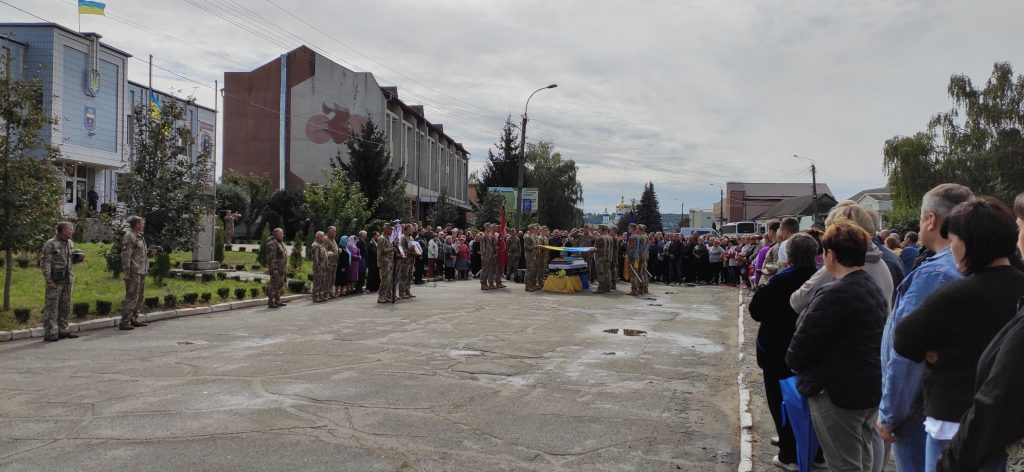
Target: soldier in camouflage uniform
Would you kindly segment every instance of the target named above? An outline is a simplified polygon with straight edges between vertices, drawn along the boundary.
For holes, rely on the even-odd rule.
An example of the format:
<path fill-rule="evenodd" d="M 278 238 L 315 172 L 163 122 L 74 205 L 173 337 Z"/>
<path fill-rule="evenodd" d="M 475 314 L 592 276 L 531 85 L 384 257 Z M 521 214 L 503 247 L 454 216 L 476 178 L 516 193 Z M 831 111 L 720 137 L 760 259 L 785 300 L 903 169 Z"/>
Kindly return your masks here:
<path fill-rule="evenodd" d="M 78 335 L 68 331 L 68 321 L 70 313 L 72 288 L 74 280 L 72 266 L 72 254 L 74 250 L 74 245 L 70 238 L 74 232 L 74 227 L 70 222 L 62 221 L 55 226 L 55 236 L 43 243 L 41 266 L 46 285 L 45 296 L 45 306 L 43 310 L 44 322 L 45 341 L 56 341 L 63 338 L 78 338 Z"/>
<path fill-rule="evenodd" d="M 535 234 L 537 225 L 531 223 L 528 227 L 527 232 L 523 237 L 524 254 L 526 266 L 524 279 L 525 291 L 530 292 L 537 290 L 534 284 L 535 274 L 534 254 L 538 241 Z"/>
<path fill-rule="evenodd" d="M 329 226 L 325 236 L 324 246 L 327 252 L 327 261 L 325 271 L 325 283 L 326 297 L 332 299 L 337 297 L 335 290 L 337 283 L 337 269 L 339 261 L 340 248 L 337 242 L 337 231 L 335 226 Z"/>
<path fill-rule="evenodd" d="M 550 259 L 549 255 L 549 251 L 541 246 L 549 244 L 549 231 L 547 227 L 539 227 L 538 240 L 539 244 L 535 245 L 534 260 L 535 268 L 534 277 L 535 275 L 534 283 L 537 290 L 542 290 L 543 288 L 548 269 L 548 263 Z"/>
<path fill-rule="evenodd" d="M 284 234 L 282 228 L 275 228 L 272 232 L 272 236 L 266 240 L 264 250 L 266 261 L 269 271 L 270 279 L 267 290 L 268 302 L 268 308 L 275 308 L 286 305 L 281 298 L 287 275 L 287 251 L 283 242 Z"/>
<path fill-rule="evenodd" d="M 395 281 L 394 277 L 395 263 L 395 256 L 396 250 L 391 241 L 391 237 L 393 232 L 393 227 L 386 226 L 381 236 L 376 240 L 378 253 L 377 260 L 377 270 L 379 270 L 380 280 L 380 284 L 378 292 L 378 303 L 390 303 L 394 302 L 395 291 Z"/>
<path fill-rule="evenodd" d="M 637 226 L 638 240 L 637 246 L 638 254 L 638 263 L 637 274 L 640 282 L 639 291 L 640 294 L 648 294 L 649 274 L 648 267 L 649 257 L 650 241 L 646 231 L 646 226 L 642 224 Z"/>
<path fill-rule="evenodd" d="M 144 230 L 145 220 L 137 216 L 131 216 L 128 220 L 129 228 L 122 237 L 120 255 L 126 290 L 119 330 L 131 330 L 136 327 L 143 327 L 148 325 L 138 321 L 139 306 L 142 304 L 144 296 L 145 280 L 149 267 L 149 258 L 156 254 L 156 248 L 148 248 L 142 234 Z"/>
<path fill-rule="evenodd" d="M 629 274 L 629 280 L 631 288 L 629 294 L 635 296 L 639 294 L 640 286 L 639 269 L 640 271 L 639 258 L 639 249 L 638 245 L 639 241 L 638 232 L 635 225 L 630 225 L 631 233 L 627 242 L 626 253 L 626 260 L 627 270 Z"/>
<path fill-rule="evenodd" d="M 503 251 L 507 251 L 507 246 L 506 241 L 502 239 L 502 235 L 500 232 L 500 224 L 492 224 L 492 239 L 493 240 L 491 282 L 492 288 L 506 288 L 502 281 L 502 277 L 503 269 L 500 264 L 500 255 Z"/>
<path fill-rule="evenodd" d="M 597 281 L 597 293 L 607 293 L 611 291 L 610 282 L 610 271 L 607 264 L 610 260 L 610 246 L 607 228 L 603 224 L 598 227 L 598 235 L 594 244 L 595 249 L 595 258 Z"/>
<path fill-rule="evenodd" d="M 398 243 L 400 250 L 397 256 L 398 293 L 399 299 L 408 299 L 416 297 L 411 294 L 411 282 L 416 256 L 411 247 L 413 228 L 411 224 L 406 224 L 402 226 L 402 234 L 398 239 Z"/>
<path fill-rule="evenodd" d="M 507 242 L 507 261 L 505 275 L 507 280 L 514 280 L 516 274 L 519 267 L 519 262 L 521 254 L 520 238 L 517 234 L 515 230 L 509 231 L 509 236 Z"/>
<path fill-rule="evenodd" d="M 313 277 L 312 298 L 312 302 L 322 302 L 327 300 L 327 296 L 328 290 L 325 286 L 328 281 L 326 275 L 328 260 L 328 256 L 325 244 L 325 235 L 322 231 L 318 231 L 315 235 L 315 240 L 310 247 L 310 253 L 312 261 L 312 273 Z"/>

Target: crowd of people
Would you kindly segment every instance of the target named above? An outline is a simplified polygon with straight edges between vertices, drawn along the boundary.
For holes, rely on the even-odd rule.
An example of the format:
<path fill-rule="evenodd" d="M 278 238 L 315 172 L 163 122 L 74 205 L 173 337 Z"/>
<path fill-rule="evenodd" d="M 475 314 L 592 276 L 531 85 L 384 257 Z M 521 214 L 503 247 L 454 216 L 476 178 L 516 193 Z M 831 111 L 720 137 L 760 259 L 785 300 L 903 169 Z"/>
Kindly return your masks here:
<path fill-rule="evenodd" d="M 892 457 L 899 472 L 1024 471 L 1024 296 L 1024 194 L 1019 195 L 1012 210 L 993 198 L 974 195 L 968 187 L 943 183 L 923 196 L 918 230 L 901 236 L 880 228 L 880 215 L 851 201 L 840 202 L 827 217 L 825 232 L 800 231 L 785 220 L 768 228 L 767 242 L 752 261 L 754 293 L 747 310 L 760 325 L 756 342 L 757 362 L 763 373 L 765 394 L 777 436 L 773 441 L 779 449 L 772 463 L 785 470 L 800 470 L 792 423 L 784 421 L 781 382 L 796 376 L 796 388 L 805 398 L 820 447 L 814 465 L 836 471 L 880 472 Z"/>

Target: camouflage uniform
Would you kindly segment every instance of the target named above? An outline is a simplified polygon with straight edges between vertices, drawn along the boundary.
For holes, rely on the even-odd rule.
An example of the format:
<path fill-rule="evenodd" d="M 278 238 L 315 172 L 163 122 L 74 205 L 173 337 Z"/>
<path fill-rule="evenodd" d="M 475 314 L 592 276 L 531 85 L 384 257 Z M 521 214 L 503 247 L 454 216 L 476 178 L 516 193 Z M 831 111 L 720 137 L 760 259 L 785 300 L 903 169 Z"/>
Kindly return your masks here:
<path fill-rule="evenodd" d="M 617 230 L 615 226 L 611 226 L 611 234 L 608 235 L 610 240 L 610 248 L 609 255 L 610 257 L 609 264 L 611 280 L 611 290 L 617 290 L 617 282 L 620 276 L 618 268 L 618 265 L 621 260 L 620 247 L 617 235 L 615 234 Z"/>
<path fill-rule="evenodd" d="M 324 246 L 327 253 L 327 261 L 325 271 L 325 289 L 327 298 L 335 298 L 334 288 L 337 284 L 337 269 L 339 262 L 340 249 L 336 240 L 326 237 Z"/>
<path fill-rule="evenodd" d="M 610 259 L 609 251 L 610 247 L 607 235 L 600 234 L 594 244 L 595 249 L 594 254 L 594 260 L 597 265 L 596 270 L 598 287 L 596 293 L 608 293 L 610 289 L 609 271 L 607 267 L 607 263 Z"/>
<path fill-rule="evenodd" d="M 534 283 L 536 277 L 535 273 L 536 269 L 534 262 L 534 254 L 537 241 L 536 236 L 530 233 L 526 233 L 523 237 L 524 254 L 525 258 L 526 268 L 524 279 L 525 290 L 529 292 L 536 290 Z"/>
<path fill-rule="evenodd" d="M 519 237 L 513 235 L 508 238 L 507 245 L 507 263 L 505 272 L 506 278 L 510 280 L 513 279 L 518 268 L 518 263 L 521 253 L 520 241 Z"/>
<path fill-rule="evenodd" d="M 395 257 L 396 249 L 390 240 L 386 237 L 382 235 L 377 238 L 378 253 L 377 260 L 377 265 L 380 275 L 380 284 L 378 292 L 378 303 L 384 303 L 394 302 L 394 291 L 393 293 L 395 283 L 394 279 Z"/>
<path fill-rule="evenodd" d="M 492 288 L 491 283 L 493 276 L 493 266 L 492 262 L 495 248 L 493 242 L 494 241 L 491 234 L 485 230 L 480 239 L 479 244 L 479 248 L 481 255 L 481 270 L 479 276 L 482 291 Z M 491 225 L 487 223 L 486 227 L 489 231 Z"/>
<path fill-rule="evenodd" d="M 325 244 L 315 241 L 310 246 L 312 262 L 313 283 L 312 292 L 312 298 L 314 302 L 323 301 L 327 299 L 328 289 L 324 286 L 328 283 L 327 276 L 328 255 Z"/>
<path fill-rule="evenodd" d="M 538 243 L 535 247 L 533 257 L 533 262 L 535 266 L 534 275 L 534 284 L 537 290 L 543 289 L 545 278 L 547 274 L 549 258 L 548 250 L 540 246 L 549 244 L 542 234 L 537 237 Z"/>
<path fill-rule="evenodd" d="M 503 250 L 502 245 L 503 244 L 501 233 L 497 232 L 492 233 L 492 258 L 491 262 L 492 266 L 491 275 L 491 281 L 490 281 L 492 288 L 503 288 L 505 287 L 501 280 L 502 272 L 502 268 L 500 265 L 500 254 Z"/>
<path fill-rule="evenodd" d="M 268 302 L 268 306 L 272 307 L 281 305 L 281 297 L 287 275 L 287 252 L 283 243 L 272 236 L 265 243 L 265 252 L 266 262 L 269 269 L 270 279 L 267 290 Z"/>
<path fill-rule="evenodd" d="M 148 266 L 149 258 L 147 245 L 142 235 L 127 229 L 121 241 L 121 260 L 122 270 L 128 280 L 126 282 L 126 292 L 122 310 L 120 326 L 138 325 L 138 308 L 144 299 L 145 277 L 148 272 Z"/>
<path fill-rule="evenodd" d="M 637 234 L 632 234 L 627 243 L 626 263 L 628 266 L 627 270 L 629 274 L 629 279 L 631 287 L 629 295 L 639 295 L 640 283 L 639 272 L 640 268 L 639 261 L 639 247 L 638 249 L 639 238 Z"/>
<path fill-rule="evenodd" d="M 68 332 L 68 321 L 70 313 L 72 288 L 73 284 L 72 253 L 75 247 L 70 239 L 66 240 L 54 236 L 43 244 L 41 265 L 45 281 L 47 285 L 45 292 L 45 306 L 43 310 L 45 337 L 57 336 Z M 49 284 L 54 284 L 55 288 L 50 288 Z"/>
<path fill-rule="evenodd" d="M 638 235 L 637 250 L 638 262 L 637 274 L 639 278 L 639 293 L 644 294 L 648 293 L 649 276 L 648 265 L 650 241 L 646 232 L 642 232 Z"/>
<path fill-rule="evenodd" d="M 398 243 L 406 257 L 399 255 L 396 256 L 398 283 L 398 296 L 402 299 L 407 299 L 412 297 L 411 292 L 411 281 L 413 273 L 415 261 L 415 255 L 409 245 L 411 238 L 404 234 L 399 236 Z"/>

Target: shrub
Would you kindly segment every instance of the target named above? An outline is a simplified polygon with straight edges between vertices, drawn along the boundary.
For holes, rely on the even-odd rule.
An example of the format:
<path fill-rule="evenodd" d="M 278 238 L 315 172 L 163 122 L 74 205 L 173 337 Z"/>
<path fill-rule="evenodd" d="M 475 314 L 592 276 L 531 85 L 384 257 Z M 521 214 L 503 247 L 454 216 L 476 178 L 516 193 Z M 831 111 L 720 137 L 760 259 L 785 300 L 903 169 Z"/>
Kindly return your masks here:
<path fill-rule="evenodd" d="M 220 269 L 229 269 L 229 266 L 226 264 L 221 262 Z"/>
<path fill-rule="evenodd" d="M 289 263 L 293 269 L 297 270 L 301 267 L 303 256 L 303 239 L 304 237 L 301 231 L 296 233 L 295 237 L 293 241 L 293 246 L 291 251 Z"/>
<path fill-rule="evenodd" d="M 237 281 L 241 281 L 242 280 L 241 276 L 237 275 L 231 277 L 231 280 Z"/>
<path fill-rule="evenodd" d="M 105 300 L 96 300 L 96 313 L 99 315 L 105 315 L 110 313 L 112 308 L 112 302 Z"/>
<path fill-rule="evenodd" d="M 244 264 L 237 264 L 239 265 L 235 265 L 235 270 L 238 271 L 243 271 L 245 268 Z"/>
<path fill-rule="evenodd" d="M 14 316 L 18 323 L 24 324 L 28 322 L 31 315 L 31 309 L 27 308 L 16 308 L 13 310 Z"/>
<path fill-rule="evenodd" d="M 201 299 L 202 299 L 204 303 L 208 303 L 211 301 L 212 297 L 212 293 L 208 292 L 205 292 L 201 294 Z"/>
<path fill-rule="evenodd" d="M 314 279 L 313 274 L 307 274 L 307 277 L 309 281 L 313 281 Z"/>
<path fill-rule="evenodd" d="M 173 294 L 168 294 L 163 297 L 164 303 L 164 308 L 173 308 L 177 305 L 178 299 L 177 295 Z"/>
<path fill-rule="evenodd" d="M 295 277 L 295 273 L 290 271 L 286 273 L 286 277 L 289 278 L 293 278 Z"/>
<path fill-rule="evenodd" d="M 227 287 L 221 287 L 217 289 L 217 291 L 218 296 L 222 299 L 227 299 L 230 292 L 230 289 Z"/>
<path fill-rule="evenodd" d="M 152 310 L 157 308 L 159 304 L 159 298 L 157 297 L 148 297 L 144 299 L 144 305 L 148 308 Z"/>
<path fill-rule="evenodd" d="M 177 268 L 179 268 L 181 264 L 181 261 L 173 261 L 172 263 L 172 267 Z"/>
<path fill-rule="evenodd" d="M 17 259 L 17 264 L 19 268 L 27 268 L 29 265 L 29 260 L 26 258 L 21 258 Z"/>
<path fill-rule="evenodd" d="M 183 300 L 186 305 L 195 305 L 199 297 L 198 293 L 194 292 L 190 292 L 183 295 Z"/>
<path fill-rule="evenodd" d="M 262 267 L 261 265 L 257 264 L 253 264 L 250 268 L 254 271 L 260 271 Z"/>
<path fill-rule="evenodd" d="M 104 246 L 100 248 L 100 253 L 104 258 L 106 266 L 106 270 L 111 273 L 113 278 L 117 278 L 121 275 L 122 267 L 120 257 L 120 253 L 117 246 L 112 245 L 110 246 Z"/>
<path fill-rule="evenodd" d="M 84 318 L 88 314 L 89 310 L 89 303 L 85 302 L 79 302 L 73 304 L 72 308 L 72 312 L 76 318 Z"/>
<path fill-rule="evenodd" d="M 154 263 L 152 267 L 153 274 L 156 279 L 158 285 L 163 285 L 163 279 L 167 277 L 170 273 L 170 257 L 168 253 L 165 252 L 156 254 Z"/>
<path fill-rule="evenodd" d="M 236 288 L 234 291 L 234 295 L 236 299 L 241 300 L 245 298 L 246 293 L 246 289 L 244 288 Z"/>
<path fill-rule="evenodd" d="M 257 288 L 253 287 L 255 288 L 250 288 L 250 294 L 251 298 L 258 298 L 260 295 L 260 288 Z"/>
<path fill-rule="evenodd" d="M 224 273 L 220 273 L 220 272 L 216 274 L 216 278 L 219 280 L 225 280 L 227 279 L 227 275 Z"/>
<path fill-rule="evenodd" d="M 230 244 L 224 244 L 223 246 L 223 250 L 227 252 L 230 251 L 232 251 L 232 245 Z"/>
<path fill-rule="evenodd" d="M 303 293 L 306 285 L 303 281 L 292 280 L 288 282 L 287 286 L 289 292 L 299 294 Z"/>
<path fill-rule="evenodd" d="M 215 275 L 212 273 L 203 273 L 202 272 L 201 277 L 202 282 L 211 282 L 215 279 Z"/>

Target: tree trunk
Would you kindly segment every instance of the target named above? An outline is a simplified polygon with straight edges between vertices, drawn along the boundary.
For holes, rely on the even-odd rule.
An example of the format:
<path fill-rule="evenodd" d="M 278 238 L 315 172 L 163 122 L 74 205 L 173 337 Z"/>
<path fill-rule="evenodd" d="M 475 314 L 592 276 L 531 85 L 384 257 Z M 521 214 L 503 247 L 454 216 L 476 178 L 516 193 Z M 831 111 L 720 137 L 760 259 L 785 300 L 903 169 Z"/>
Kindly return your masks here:
<path fill-rule="evenodd" d="M 5 252 L 5 273 L 6 271 L 3 293 L 3 302 L 2 311 L 6 311 L 10 310 L 10 294 L 11 282 L 13 271 L 13 266 L 14 262 L 13 257 L 13 250 L 8 248 Z"/>

